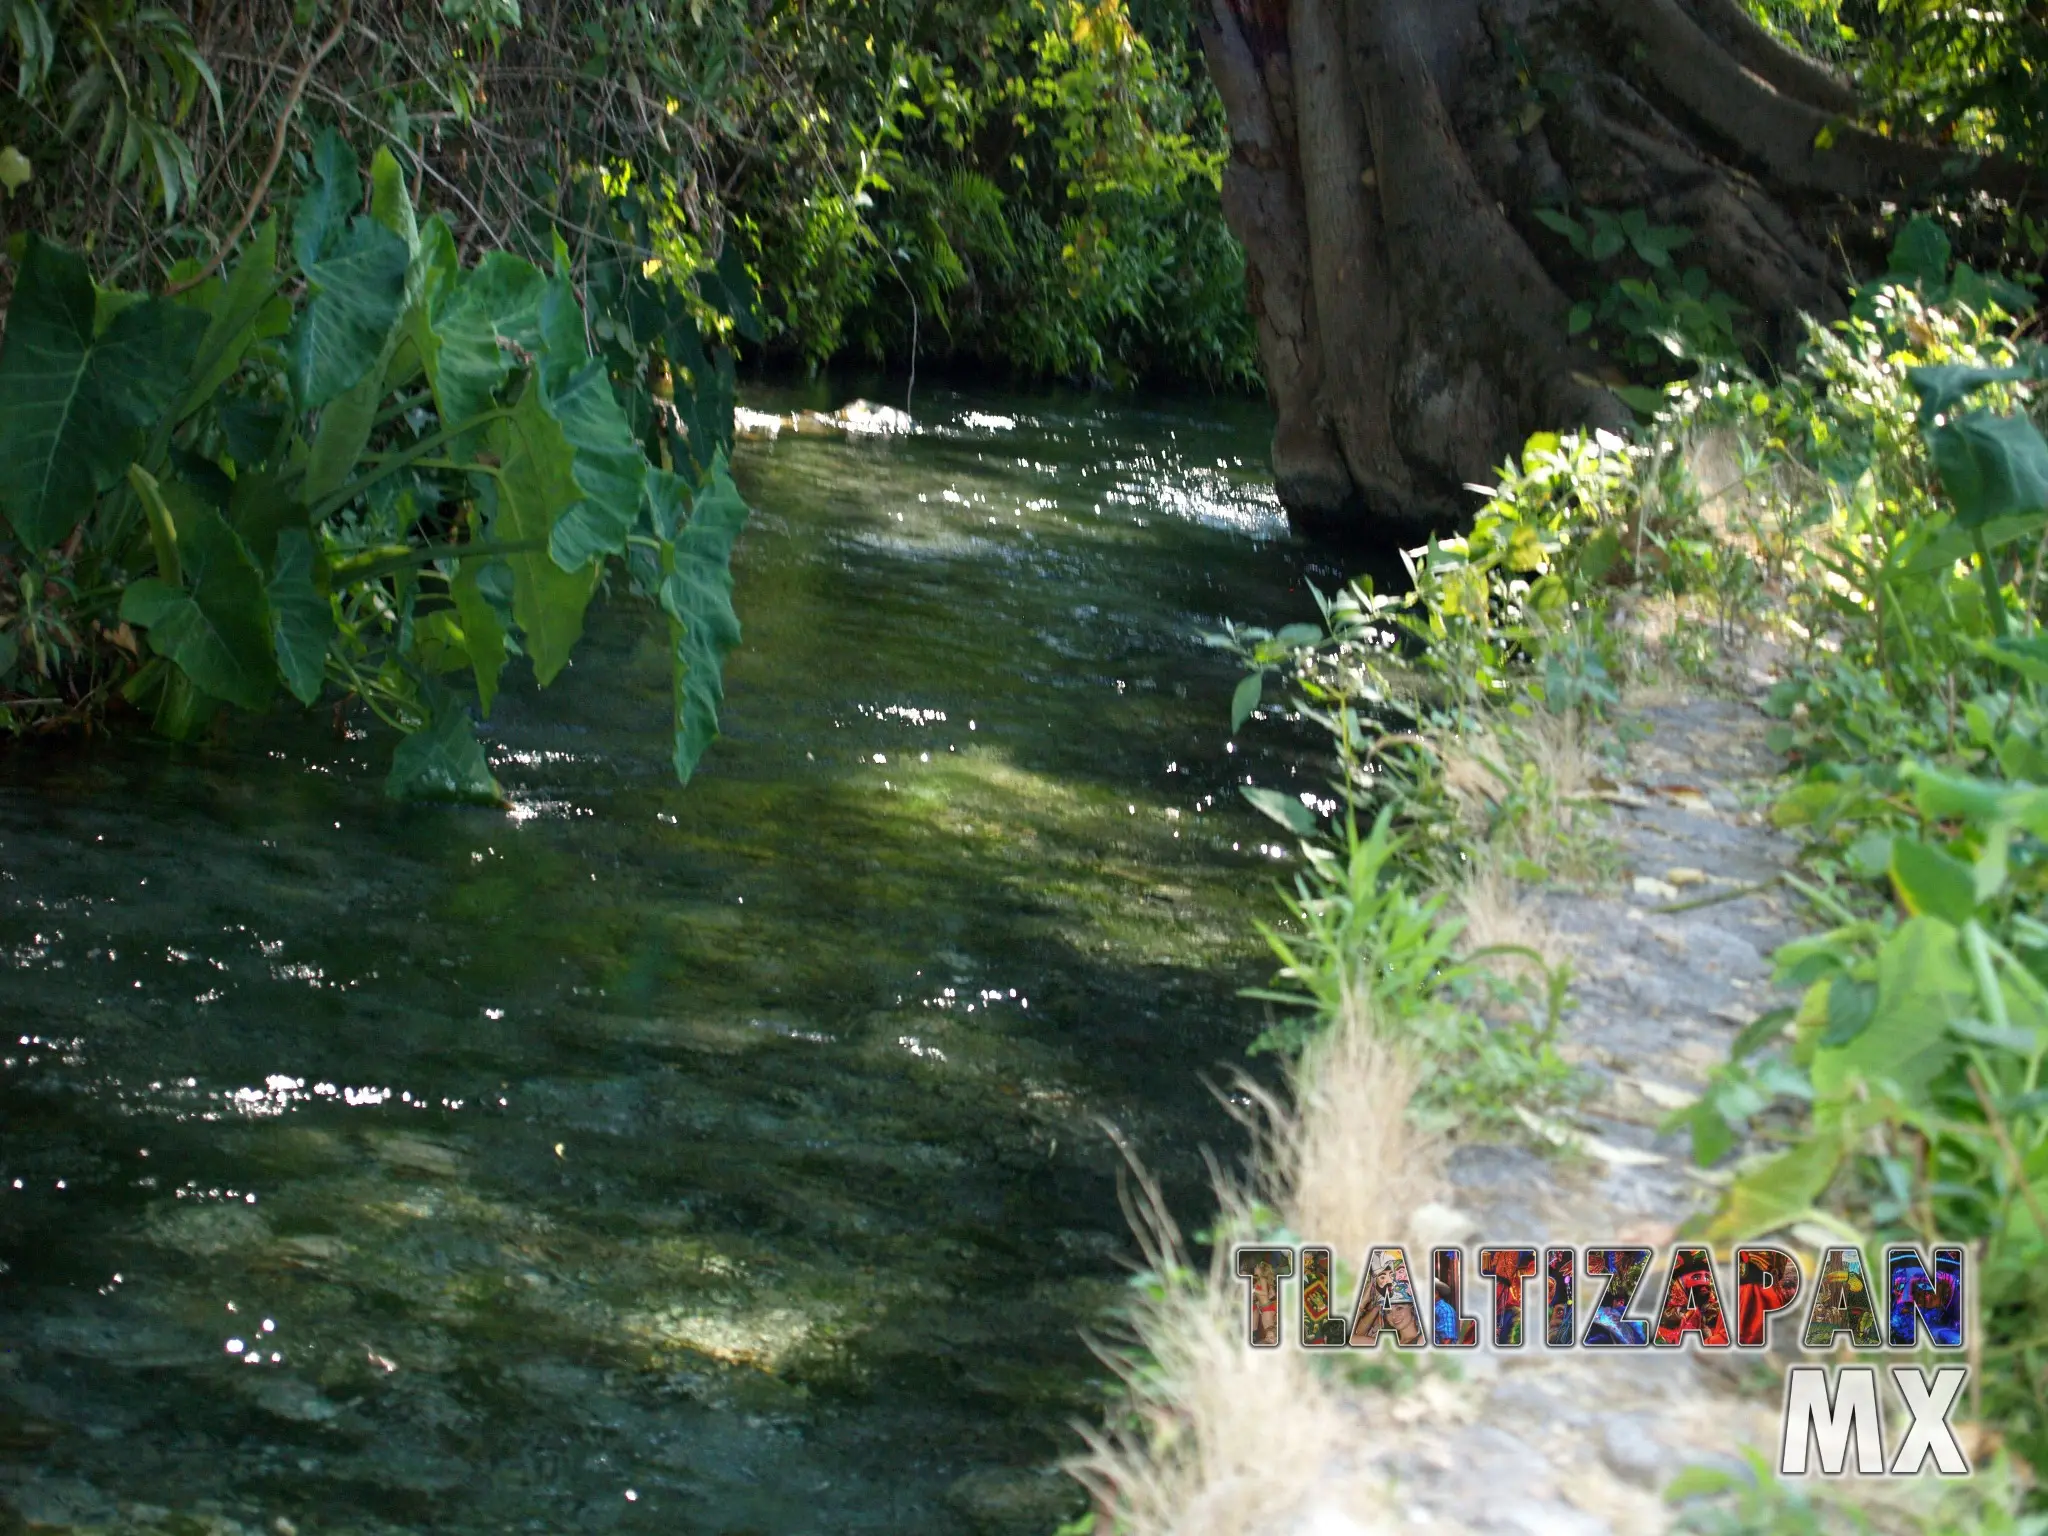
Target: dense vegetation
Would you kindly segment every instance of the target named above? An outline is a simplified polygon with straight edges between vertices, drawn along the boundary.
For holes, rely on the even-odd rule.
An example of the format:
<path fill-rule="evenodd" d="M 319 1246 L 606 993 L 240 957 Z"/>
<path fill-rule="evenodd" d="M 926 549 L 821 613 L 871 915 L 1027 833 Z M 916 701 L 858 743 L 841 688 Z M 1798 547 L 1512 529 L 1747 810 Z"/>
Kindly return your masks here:
<path fill-rule="evenodd" d="M 676 661 L 676 770 L 686 778 L 714 732 L 723 655 L 737 639 L 726 564 L 743 509 L 725 477 L 736 347 L 803 360 L 961 358 L 1024 374 L 1125 382 L 1148 376 L 1242 386 L 1252 375 L 1241 262 L 1217 210 L 1220 118 L 1169 5 L 1140 26 L 1118 0 L 927 7 L 864 3 L 634 8 L 493 3 L 188 6 L 13 0 L 0 13 L 15 78 L 0 110 L 12 301 L 0 381 L 5 453 L 25 472 L 1 494 L 0 726 L 28 730 L 92 720 L 118 696 L 179 737 L 202 733 L 221 707 L 353 700 L 408 736 L 391 779 L 397 793 L 495 794 L 453 682 L 466 673 L 486 714 L 509 656 L 525 653 L 542 685 L 560 672 L 608 563 L 667 613 Z"/>
<path fill-rule="evenodd" d="M 176 259 L 210 254 L 265 182 L 272 145 L 282 143 L 284 180 L 302 180 L 313 132 L 334 125 L 365 154 L 389 147 L 419 198 L 444 210 L 461 250 L 512 249 L 545 264 L 554 230 L 567 238 L 577 270 L 617 241 L 588 211 L 593 196 L 630 190 L 645 208 L 656 260 L 683 279 L 728 248 L 758 275 L 765 298 L 765 349 L 801 359 L 951 357 L 1034 375 L 1248 384 L 1253 376 L 1240 259 L 1217 208 L 1222 120 L 1175 0 L 1040 0 L 912 5 L 893 0 L 620 6 L 456 0 L 430 6 L 336 0 L 164 7 L 126 1 L 12 0 L 0 13 L 14 56 L 15 91 L 0 104 L 0 176 L 12 192 L 12 222 L 95 252 L 102 279 L 149 287 Z"/>
<path fill-rule="evenodd" d="M 1798 872 L 1782 879 L 1805 902 L 1812 932 L 1777 953 L 1778 979 L 1801 989 L 1798 1007 L 1757 1016 L 1704 1096 L 1672 1118 L 1725 1188 L 1705 1233 L 1723 1242 L 1794 1229 L 1795 1240 L 1977 1244 L 1984 1417 L 2028 1466 L 2048 1455 L 2040 1382 L 2048 1192 L 2048 931 L 2040 922 L 2048 873 L 2048 497 L 2048 353 L 2033 336 L 2028 292 L 1957 265 L 1939 227 L 1922 217 L 1902 229 L 1887 275 L 1860 291 L 1850 319 L 1812 330 L 1797 367 L 1774 381 L 1713 359 L 1669 396 L 1642 437 L 1541 435 L 1511 464 L 1468 535 L 1413 550 L 1414 591 L 1394 599 L 1357 587 L 1327 607 L 1328 628 L 1225 636 L 1251 665 L 1238 717 L 1286 681 L 1297 710 L 1329 731 L 1340 767 L 1327 802 L 1246 791 L 1260 808 L 1305 838 L 1310 861 L 1279 947 L 1286 976 L 1315 1008 L 1291 1039 L 1312 1039 L 1356 977 L 1385 981 L 1379 1011 L 1435 1063 L 1430 1099 L 1455 1102 L 1463 1088 L 1541 1088 L 1545 982 L 1535 1012 L 1447 1042 L 1440 1023 L 1472 976 L 1441 895 L 1473 871 L 1506 870 L 1525 885 L 1598 878 L 1597 835 L 1554 771 L 1560 732 L 1598 752 L 1623 750 L 1629 683 L 1674 673 L 1714 687 L 1721 657 L 1759 637 L 1783 648 L 1772 741 L 1788 765 L 1771 816 L 1805 841 Z M 1835 1529 L 1828 1501 L 1756 1485 L 1700 1529 Z M 1691 471 L 1692 449 L 1712 437 L 1737 452 L 1740 478 L 1708 494 Z M 1493 781 L 1477 823 L 1449 765 L 1478 758 Z M 1389 631 L 1420 639 L 1418 674 L 1392 663 Z M 2012 1530 L 1987 1508 L 1944 1530 Z M 1732 1488 L 1720 1474 L 1687 1478 L 1683 1497 Z"/>
<path fill-rule="evenodd" d="M 2038 62 L 2048 51 L 2048 10 L 2033 2 L 1992 9 L 1951 5 L 1939 0 L 1757 0 L 1752 9 L 1801 49 L 1850 73 L 1888 125 L 1962 148 L 1998 150 L 2038 166 L 2048 145 L 2048 106 L 2038 76 Z"/>

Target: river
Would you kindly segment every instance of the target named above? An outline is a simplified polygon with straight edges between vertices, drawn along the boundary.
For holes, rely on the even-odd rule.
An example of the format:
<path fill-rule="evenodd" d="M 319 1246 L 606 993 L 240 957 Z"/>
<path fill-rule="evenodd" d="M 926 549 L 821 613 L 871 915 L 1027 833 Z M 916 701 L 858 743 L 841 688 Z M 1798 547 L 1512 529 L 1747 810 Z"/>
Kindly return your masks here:
<path fill-rule="evenodd" d="M 501 699 L 487 741 L 513 810 L 396 807 L 379 796 L 388 739 L 339 734 L 326 715 L 246 721 L 202 751 L 123 734 L 0 756 L 0 1496 L 31 1526 L 146 1532 L 1048 1533 L 1079 1501 L 1046 1467 L 1099 1410 L 1101 1375 L 1080 1335 L 1115 1305 L 1131 1253 L 1105 1121 L 1123 1130 L 1199 1216 L 1200 1148 L 1237 1141 L 1204 1084 L 1237 1063 L 1261 1016 L 1237 991 L 1268 973 L 1253 928 L 1287 862 L 1232 785 L 1289 769 L 1226 737 L 1232 669 L 1196 637 L 1225 617 L 1288 620 L 1313 611 L 1263 469 L 1267 418 L 1249 406 L 924 392 L 912 436 L 743 444 L 734 468 L 756 512 L 736 560 L 745 645 L 729 667 L 725 733 L 687 789 L 669 775 L 661 633 L 631 601 L 606 604 L 562 682 Z"/>

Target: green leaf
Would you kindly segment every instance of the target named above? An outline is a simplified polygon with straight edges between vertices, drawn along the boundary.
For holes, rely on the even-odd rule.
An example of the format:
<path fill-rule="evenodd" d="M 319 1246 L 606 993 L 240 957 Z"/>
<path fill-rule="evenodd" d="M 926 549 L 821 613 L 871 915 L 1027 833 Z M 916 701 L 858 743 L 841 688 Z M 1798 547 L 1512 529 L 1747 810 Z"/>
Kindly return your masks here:
<path fill-rule="evenodd" d="M 547 283 L 540 296 L 537 362 L 543 374 L 551 383 L 560 384 L 585 364 L 590 356 L 585 327 L 586 318 L 572 285 L 564 279 L 558 278 Z"/>
<path fill-rule="evenodd" d="M 61 541 L 86 515 L 98 494 L 118 482 L 141 448 L 143 434 L 171 407 L 184 383 L 205 317 L 167 301 L 144 299 L 125 306 L 96 337 L 94 288 L 83 260 L 30 234 L 20 267 L 0 359 L 0 505 L 24 548 L 38 553 Z"/>
<path fill-rule="evenodd" d="M 1684 1469 L 1666 1486 L 1662 1496 L 1666 1502 L 1675 1503 L 1691 1498 L 1721 1494 L 1741 1486 L 1739 1479 L 1727 1470 L 1705 1466 L 1692 1466 Z"/>
<path fill-rule="evenodd" d="M 684 427 L 683 433 L 669 432 L 669 444 L 676 467 L 702 477 L 722 454 L 730 454 L 735 378 L 731 352 L 717 347 L 707 356 L 694 324 L 685 318 L 667 328 L 661 339 L 676 382 L 675 409 Z M 675 371 L 678 364 L 689 377 L 689 389 L 685 391 L 683 377 Z"/>
<path fill-rule="evenodd" d="M 2048 446 L 2030 420 L 2020 415 L 2001 416 L 1979 409 L 1927 432 L 1928 442 L 1945 490 L 1955 505 L 1957 522 L 1967 528 L 1980 528 L 1996 519 L 2024 513 L 2048 513 Z"/>
<path fill-rule="evenodd" d="M 231 525 L 260 566 L 272 566 L 280 533 L 287 529 L 307 530 L 309 523 L 308 509 L 295 493 L 295 472 L 264 467 L 244 469 L 233 483 L 227 514 Z"/>
<path fill-rule="evenodd" d="M 658 539 L 672 541 L 686 521 L 692 496 L 692 487 L 683 477 L 669 470 L 651 467 L 647 471 L 643 493 L 649 520 Z"/>
<path fill-rule="evenodd" d="M 1963 819 L 1979 827 L 2025 819 L 2027 801 L 2039 792 L 1967 775 L 1950 773 L 1913 763 L 1901 772 L 1913 784 L 1916 808 L 1922 817 L 1932 820 Z"/>
<path fill-rule="evenodd" d="M 2022 638 L 2009 638 L 1986 642 L 1972 642 L 1980 654 L 2014 670 L 2031 682 L 2048 685 L 2048 636 L 2035 635 Z"/>
<path fill-rule="evenodd" d="M 1683 1127 L 1691 1133 L 1694 1163 L 1701 1167 L 1712 1167 L 1734 1146 L 1735 1138 L 1733 1130 L 1710 1095 L 1671 1115 L 1660 1129 L 1671 1132 Z"/>
<path fill-rule="evenodd" d="M 1715 1240 L 1742 1240 L 1762 1237 L 1802 1218 L 1829 1185 L 1842 1159 L 1843 1147 L 1838 1134 L 1830 1128 L 1816 1128 L 1808 1139 L 1738 1175 L 1708 1227 L 1708 1235 Z"/>
<path fill-rule="evenodd" d="M 1231 710 L 1231 729 L 1234 734 L 1258 707 L 1261 701 L 1265 676 L 1264 671 L 1257 671 L 1242 679 L 1234 691 Z"/>
<path fill-rule="evenodd" d="M 1730 1049 L 1730 1060 L 1740 1061 L 1783 1034 L 1785 1026 L 1793 1020 L 1796 1010 L 1780 1007 L 1760 1015 L 1741 1030 Z"/>
<path fill-rule="evenodd" d="M 546 551 L 555 519 L 583 497 L 573 475 L 574 452 L 560 425 L 544 406 L 538 380 L 529 384 L 511 416 L 493 422 L 489 436 L 500 465 L 491 535 L 496 540 L 535 544 L 533 552 L 505 556 L 514 584 L 513 610 L 539 683 L 545 687 L 562 670 L 582 632 L 584 614 L 602 569 L 594 564 L 576 573 L 565 572 Z"/>
<path fill-rule="evenodd" d="M 2030 315 L 2037 308 L 2037 301 L 2027 289 L 1996 274 L 1980 273 L 1966 263 L 1958 263 L 1951 282 L 1949 296 L 1951 303 L 1960 304 L 1980 313 L 1994 304 L 2011 316 L 2018 318 Z"/>
<path fill-rule="evenodd" d="M 277 668 L 288 690 L 300 703 L 309 707 L 316 703 L 323 689 L 327 651 L 335 630 L 331 602 L 313 585 L 314 553 L 310 538 L 303 529 L 287 528 L 277 533 L 275 563 L 268 589 L 272 642 Z"/>
<path fill-rule="evenodd" d="M 158 577 L 144 576 L 132 580 L 123 590 L 118 613 L 123 622 L 147 628 L 166 618 L 188 599 L 182 587 Z"/>
<path fill-rule="evenodd" d="M 1907 222 L 1896 237 L 1889 261 L 1889 273 L 1897 281 L 1919 284 L 1930 291 L 1937 290 L 1946 283 L 1952 257 L 1952 245 L 1947 235 L 1935 221 L 1924 215 L 1918 215 Z"/>
<path fill-rule="evenodd" d="M 738 334 L 748 341 L 758 343 L 766 338 L 755 303 L 755 290 L 736 242 L 728 239 L 715 268 L 698 273 L 700 294 L 717 310 L 731 319 Z"/>
<path fill-rule="evenodd" d="M 511 367 L 512 356 L 498 338 L 530 353 L 540 349 L 539 305 L 547 281 L 538 269 L 516 257 L 493 251 L 444 290 L 424 324 L 415 326 L 415 335 L 442 420 L 451 423 L 467 421 L 490 408 Z"/>
<path fill-rule="evenodd" d="M 2040 1032 L 2033 1028 L 2011 1025 L 2000 1027 L 1986 1024 L 1974 1019 L 1958 1017 L 1947 1021 L 1950 1032 L 1969 1042 L 2011 1052 L 2024 1057 L 2032 1057 L 2040 1049 Z"/>
<path fill-rule="evenodd" d="M 353 219 L 325 257 L 306 270 L 311 292 L 287 344 L 288 378 L 300 410 L 317 410 L 350 389 L 387 358 L 386 341 L 403 311 L 410 257 L 404 242 L 370 218 Z"/>
<path fill-rule="evenodd" d="M 409 255 L 417 255 L 420 249 L 420 237 L 415 212 L 405 184 L 403 170 L 389 146 L 380 146 L 372 162 L 371 217 L 404 242 Z"/>
<path fill-rule="evenodd" d="M 198 409 L 238 370 L 250 346 L 288 331 L 291 317 L 290 303 L 275 293 L 278 279 L 276 264 L 277 226 L 274 216 L 260 224 L 210 307 L 209 325 L 197 348 L 197 374 L 190 381 L 178 413 L 182 419 Z"/>
<path fill-rule="evenodd" d="M 462 274 L 461 259 L 451 228 L 443 215 L 433 213 L 420 228 L 418 261 L 423 274 L 423 296 L 431 306 L 438 306 L 452 293 Z"/>
<path fill-rule="evenodd" d="M 1846 975 L 1837 975 L 1829 981 L 1826 997 L 1826 1026 L 1818 1042 L 1822 1048 L 1835 1048 L 1844 1046 L 1861 1035 L 1869 1026 L 1875 1015 L 1878 991 L 1876 983 L 1857 981 Z"/>
<path fill-rule="evenodd" d="M 659 602 L 670 617 L 674 659 L 674 765 L 679 781 L 686 784 L 717 734 L 719 711 L 723 703 L 723 661 L 742 638 L 732 603 L 731 553 L 749 511 L 720 459 L 714 463 L 709 482 L 696 498 L 690 518 L 664 555 L 665 574 Z"/>
<path fill-rule="evenodd" d="M 230 526 L 210 507 L 195 506 L 183 517 L 177 530 L 177 544 L 187 586 L 181 589 L 155 578 L 141 578 L 124 591 L 120 611 L 122 620 L 146 629 L 153 650 L 173 662 L 202 692 L 253 710 L 268 704 L 276 685 L 267 597 L 262 573 Z"/>
<path fill-rule="evenodd" d="M 1920 398 L 1923 422 L 1945 413 L 1972 392 L 1989 384 L 2003 382 L 2023 382 L 2032 376 L 2024 369 L 1955 365 L 1914 367 L 1907 372 L 1907 382 Z"/>
<path fill-rule="evenodd" d="M 1816 1050 L 1811 1069 L 1816 1096 L 1823 1100 L 1841 1100 L 1858 1078 L 1893 1083 L 1910 1096 L 1920 1094 L 1950 1061 L 1956 1048 L 1948 1029 L 1949 1021 L 1972 1014 L 1977 1007 L 1974 983 L 1955 928 L 1935 916 L 1915 916 L 1884 941 L 1878 953 L 1877 997 L 1872 1019 L 1859 1035 L 1841 1048 Z"/>
<path fill-rule="evenodd" d="M 503 790 L 495 779 L 465 711 L 451 702 L 444 704 L 427 727 L 404 738 L 397 747 L 385 786 L 386 795 L 395 800 L 434 801 L 492 805 L 503 804 Z"/>
<path fill-rule="evenodd" d="M 1844 864 L 1859 879 L 1876 880 L 1888 874 L 1891 861 L 1893 834 L 1874 829 L 1861 835 L 1844 850 Z"/>
<path fill-rule="evenodd" d="M 2000 767 L 2009 779 L 2027 781 L 2036 785 L 2048 784 L 2048 751 L 2040 744 L 2016 733 L 2008 736 L 1999 749 L 1998 759 Z"/>
<path fill-rule="evenodd" d="M 372 369 L 321 410 L 305 464 L 301 494 L 308 504 L 317 503 L 350 480 L 368 444 L 385 392 L 381 367 L 373 365 Z"/>
<path fill-rule="evenodd" d="M 584 497 L 558 520 L 551 533 L 551 555 L 565 571 L 579 571 L 608 554 L 624 554 L 627 538 L 639 513 L 648 466 L 613 392 L 604 364 L 592 360 L 554 388 L 543 379 L 543 399 L 574 451 L 573 476 Z"/>
<path fill-rule="evenodd" d="M 1250 786 L 1240 786 L 1240 792 L 1253 807 L 1296 834 L 1304 837 L 1314 834 L 1318 824 L 1315 814 L 1298 799 L 1273 790 Z"/>
<path fill-rule="evenodd" d="M 1957 926 L 1969 921 L 1976 907 L 1975 879 L 1970 866 L 1937 848 L 1913 838 L 1902 836 L 1893 839 L 1890 867 L 1893 883 L 1911 913 L 1930 915 Z"/>
<path fill-rule="evenodd" d="M 158 482 L 139 465 L 131 464 L 126 475 L 144 509 L 160 577 L 174 587 L 182 586 L 183 579 L 177 544 L 175 524 Z"/>
<path fill-rule="evenodd" d="M 359 164 L 351 147 L 331 128 L 324 130 L 314 143 L 313 179 L 305 195 L 295 204 L 293 220 L 293 249 L 301 271 L 310 273 L 334 245 L 353 213 L 360 207 L 362 194 Z"/>
<path fill-rule="evenodd" d="M 1563 236 L 1583 254 L 1586 247 L 1586 234 L 1582 225 L 1561 210 L 1550 208 L 1539 208 L 1532 210 L 1534 218 L 1552 231 Z"/>
<path fill-rule="evenodd" d="M 483 560 L 466 559 L 460 561 L 449 588 L 463 633 L 465 649 L 475 675 L 482 712 L 487 717 L 493 705 L 500 677 L 507 661 L 506 633 L 497 611 L 478 585 Z"/>

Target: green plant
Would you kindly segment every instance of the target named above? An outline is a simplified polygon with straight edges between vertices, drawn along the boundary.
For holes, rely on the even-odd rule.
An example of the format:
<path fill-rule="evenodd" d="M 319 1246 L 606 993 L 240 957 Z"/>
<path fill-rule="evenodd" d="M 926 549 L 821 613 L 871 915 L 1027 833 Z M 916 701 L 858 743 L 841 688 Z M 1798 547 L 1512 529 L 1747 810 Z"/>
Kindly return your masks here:
<path fill-rule="evenodd" d="M 1414 882 L 1433 883 L 1451 864 L 1423 829 L 1445 824 L 1426 809 L 1441 792 L 1428 773 L 1428 741 L 1416 732 L 1369 728 L 1368 722 L 1403 712 L 1384 672 L 1385 618 L 1400 606 L 1356 588 L 1332 600 L 1318 595 L 1325 626 L 1292 625 L 1276 633 L 1233 626 L 1208 641 L 1243 658 L 1250 668 L 1233 701 L 1233 730 L 1245 725 L 1276 676 L 1293 685 L 1298 713 L 1327 734 L 1334 748 L 1333 798 L 1246 785 L 1241 792 L 1253 807 L 1298 837 L 1306 866 L 1283 896 L 1288 923 L 1259 927 L 1279 962 L 1278 987 L 1248 993 L 1289 1011 L 1261 1035 L 1251 1050 L 1297 1052 L 1340 1019 L 1368 1017 L 1433 1063 L 1414 1105 L 1422 1120 L 1438 1123 L 1512 1123 L 1512 1107 L 1566 1096 L 1576 1077 L 1554 1048 L 1566 973 L 1532 951 L 1505 945 L 1462 952 L 1463 923 L 1448 912 L 1444 894 L 1419 894 Z M 1524 1012 L 1525 995 L 1473 963 L 1510 950 L 1535 966 L 1542 982 L 1536 1007 Z M 1360 812 L 1376 805 L 1369 831 L 1360 832 Z"/>
<path fill-rule="evenodd" d="M 1683 227 L 1652 224 L 1643 208 L 1630 208 L 1618 213 L 1589 207 L 1582 220 L 1556 208 L 1540 208 L 1533 217 L 1563 238 L 1583 262 L 1606 273 L 1618 257 L 1634 256 L 1638 271 L 1614 274 L 1593 298 L 1575 304 L 1567 320 L 1570 335 L 1583 336 L 1596 351 L 1606 346 L 1634 368 L 1667 378 L 1675 367 L 1706 358 L 1731 359 L 1740 353 L 1735 326 L 1745 307 L 1714 286 L 1703 267 L 1680 268 L 1672 256 L 1695 238 Z M 1632 403 L 1655 409 L 1657 393 L 1637 388 L 1620 391 Z"/>
<path fill-rule="evenodd" d="M 234 242 L 273 189 L 313 174 L 304 148 L 326 127 L 391 150 L 412 186 L 457 215 L 465 248 L 507 249 L 547 267 L 556 230 L 569 241 L 573 281 L 636 246 L 578 208 L 593 186 L 641 200 L 651 256 L 684 285 L 722 254 L 744 263 L 765 298 L 748 344 L 816 365 L 848 354 L 898 363 L 952 355 L 1025 373 L 1120 382 L 1162 376 L 1245 389 L 1257 386 L 1241 256 L 1223 223 L 1218 182 L 1228 135 L 1184 14 L 1147 0 L 1010 0 L 906 6 L 875 0 L 776 0 L 757 6 L 624 7 L 447 0 L 436 7 L 350 0 L 166 8 L 131 0 L 0 0 L 0 44 L 13 89 L 0 88 L 0 180 L 10 221 L 90 254 L 104 279 L 147 288 L 180 259 Z"/>
<path fill-rule="evenodd" d="M 1665 1501 L 1682 1507 L 1678 1529 L 1701 1536 L 1821 1536 L 1872 1529 L 1862 1513 L 1837 1500 L 1779 1480 L 1773 1473 L 1767 1458 L 1755 1450 L 1745 1449 L 1740 1469 L 1692 1467 L 1678 1475 L 1664 1491 Z"/>
<path fill-rule="evenodd" d="M 745 510 L 723 468 L 730 427 L 729 370 L 707 360 L 686 298 L 627 267 L 595 273 L 588 313 L 568 281 L 566 251 L 553 275 L 504 252 L 465 265 L 444 220 L 417 221 L 395 156 L 380 150 L 365 188 L 354 154 L 332 133 L 319 142 L 313 179 L 294 209 L 288 246 L 266 220 L 225 277 L 205 277 L 168 299 L 94 285 L 82 258 L 28 236 L 0 360 L 0 453 L 16 471 L 0 494 L 11 538 L 0 558 L 76 591 L 73 630 L 141 629 L 153 654 L 121 686 L 170 735 L 195 735 L 224 704 L 260 711 L 282 692 L 311 707 L 331 686 L 404 733 L 389 779 L 392 793 L 493 799 L 499 792 L 447 679 L 467 672 L 487 714 L 510 656 L 524 653 L 544 686 L 566 666 L 607 565 L 613 561 L 668 614 L 675 658 L 675 769 L 686 779 L 715 732 L 722 658 L 739 636 L 730 605 L 729 554 Z M 0 632 L 27 636 L 44 680 L 55 672 L 29 601 L 0 609 Z M 655 368 L 672 381 L 673 401 L 652 394 Z"/>
<path fill-rule="evenodd" d="M 2026 1458 L 2048 1444 L 2048 1408 L 2038 1391 L 2048 1146 L 2048 932 L 2039 919 L 2048 891 L 2048 668 L 2038 573 L 2048 526 L 2048 444 L 2024 408 L 2041 376 L 2040 353 L 2010 327 L 2012 290 L 1953 266 L 1941 232 L 1918 220 L 1903 229 L 1888 278 L 1837 328 L 1815 332 L 1803 369 L 1772 388 L 1725 378 L 1694 395 L 1694 420 L 1736 421 L 1775 459 L 1778 530 L 1757 529 L 1759 551 L 1800 651 L 1767 703 L 1797 776 L 1774 803 L 1773 820 L 1806 839 L 1799 872 L 1782 878 L 1810 904 L 1823 926 L 1777 952 L 1778 979 L 1803 989 L 1799 1006 L 1757 1018 L 1697 1103 L 1675 1115 L 1706 1164 L 1751 1141 L 1706 1232 L 1728 1240 L 1804 1224 L 1866 1240 L 1975 1243 L 1987 1359 L 2016 1366 L 1986 1373 L 1983 1409 Z"/>

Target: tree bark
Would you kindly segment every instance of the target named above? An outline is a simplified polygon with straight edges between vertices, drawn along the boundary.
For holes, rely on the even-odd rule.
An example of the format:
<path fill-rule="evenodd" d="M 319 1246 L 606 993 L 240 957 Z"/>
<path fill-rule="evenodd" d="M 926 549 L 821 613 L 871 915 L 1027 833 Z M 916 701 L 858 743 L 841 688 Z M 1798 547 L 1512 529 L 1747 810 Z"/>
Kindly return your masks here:
<path fill-rule="evenodd" d="M 1801 339 L 1805 317 L 1842 313 L 1839 227 L 1844 218 L 1949 192 L 2016 201 L 2038 195 L 2038 174 L 2007 161 L 1959 159 L 1946 150 L 1894 140 L 1855 125 L 1855 94 L 1828 70 L 1780 45 L 1734 0 L 1198 0 L 1205 52 L 1233 131 L 1224 211 L 1247 252 L 1264 369 L 1277 416 L 1273 455 L 1277 490 L 1298 530 L 1329 541 L 1383 547 L 1456 523 L 1496 466 L 1536 430 L 1577 425 L 1623 426 L 1631 416 L 1611 387 L 1628 381 L 1612 358 L 1570 338 L 1573 304 L 1618 275 L 1572 247 L 1536 214 L 1640 211 L 1656 226 L 1682 225 L 1694 235 L 1679 257 L 1743 307 L 1750 337 L 1761 350 L 1782 355 Z"/>

